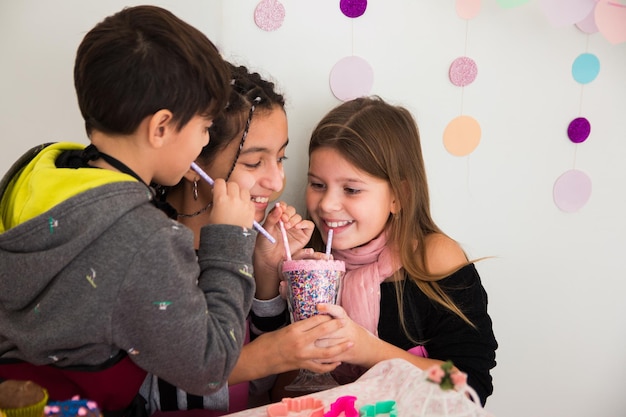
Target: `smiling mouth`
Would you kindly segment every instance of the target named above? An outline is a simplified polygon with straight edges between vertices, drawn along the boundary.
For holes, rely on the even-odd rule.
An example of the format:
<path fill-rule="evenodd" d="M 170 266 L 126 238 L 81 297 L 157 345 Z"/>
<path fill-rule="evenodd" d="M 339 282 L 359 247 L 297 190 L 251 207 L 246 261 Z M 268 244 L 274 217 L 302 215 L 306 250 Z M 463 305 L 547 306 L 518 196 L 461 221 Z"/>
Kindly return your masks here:
<path fill-rule="evenodd" d="M 269 197 L 263 197 L 257 196 L 255 197 L 251 197 L 251 201 L 255 202 L 253 203 L 267 204 L 269 201 Z"/>
<path fill-rule="evenodd" d="M 328 221 L 324 221 L 325 224 L 330 228 L 336 228 L 346 226 L 353 223 L 353 221 L 331 221 L 333 222 Z"/>

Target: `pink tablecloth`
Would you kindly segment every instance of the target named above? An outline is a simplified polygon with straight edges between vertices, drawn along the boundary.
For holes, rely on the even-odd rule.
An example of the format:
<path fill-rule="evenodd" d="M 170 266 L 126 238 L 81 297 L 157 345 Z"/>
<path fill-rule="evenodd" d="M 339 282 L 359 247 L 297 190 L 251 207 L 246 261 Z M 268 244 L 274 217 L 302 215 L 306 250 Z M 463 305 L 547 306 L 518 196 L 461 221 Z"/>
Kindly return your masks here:
<path fill-rule="evenodd" d="M 403 359 L 392 359 L 378 364 L 369 370 L 354 383 L 309 395 L 311 397 L 321 400 L 324 405 L 324 412 L 328 412 L 332 403 L 342 396 L 355 396 L 357 410 L 364 406 L 390 400 L 396 401 L 397 413 L 398 417 L 420 416 L 493 417 L 490 413 L 461 394 L 451 391 L 442 392 L 437 385 L 425 381 L 425 373 Z M 231 417 L 267 417 L 268 405 L 227 415 Z M 289 413 L 288 417 L 308 415 L 302 413 Z M 454 397 L 454 401 L 449 400 Z"/>

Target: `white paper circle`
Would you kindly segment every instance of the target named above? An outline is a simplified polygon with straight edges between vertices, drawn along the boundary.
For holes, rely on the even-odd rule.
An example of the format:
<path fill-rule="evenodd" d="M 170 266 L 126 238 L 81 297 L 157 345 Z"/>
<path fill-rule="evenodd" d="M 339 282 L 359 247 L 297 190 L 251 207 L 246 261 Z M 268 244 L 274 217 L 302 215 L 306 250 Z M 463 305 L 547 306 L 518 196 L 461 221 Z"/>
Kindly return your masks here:
<path fill-rule="evenodd" d="M 357 56 L 348 56 L 337 62 L 331 71 L 330 76 L 330 87 L 332 92 L 336 98 L 343 101 L 347 101 L 352 99 L 369 95 L 373 85 L 373 70 L 367 61 Z"/>
<path fill-rule="evenodd" d="M 591 179 L 584 172 L 574 169 L 564 172 L 556 181 L 553 188 L 553 195 L 554 201 L 558 208 L 566 212 L 575 212 L 584 206 L 590 198 L 592 187 Z"/>

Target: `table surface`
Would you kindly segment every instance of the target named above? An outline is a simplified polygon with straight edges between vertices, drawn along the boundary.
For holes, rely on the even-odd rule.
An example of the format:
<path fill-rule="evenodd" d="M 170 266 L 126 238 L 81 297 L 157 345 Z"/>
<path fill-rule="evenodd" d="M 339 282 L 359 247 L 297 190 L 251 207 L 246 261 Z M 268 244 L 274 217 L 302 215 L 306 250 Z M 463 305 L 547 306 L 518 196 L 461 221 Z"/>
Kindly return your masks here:
<path fill-rule="evenodd" d="M 419 416 L 492 417 L 494 416 L 461 393 L 453 391 L 443 391 L 435 384 L 428 382 L 423 371 L 403 359 L 392 359 L 378 364 L 369 370 L 355 382 L 332 389 L 311 394 L 307 396 L 321 401 L 324 407 L 324 412 L 328 413 L 331 405 L 340 397 L 347 396 L 356 396 L 355 408 L 358 410 L 365 406 L 387 401 L 396 401 L 397 417 Z M 268 406 L 263 406 L 227 415 L 231 417 L 268 417 Z M 285 414 L 279 414 L 287 417 L 308 416 L 312 413 L 306 411 L 292 412 Z M 376 414 L 382 416 L 387 416 L 390 414 Z"/>

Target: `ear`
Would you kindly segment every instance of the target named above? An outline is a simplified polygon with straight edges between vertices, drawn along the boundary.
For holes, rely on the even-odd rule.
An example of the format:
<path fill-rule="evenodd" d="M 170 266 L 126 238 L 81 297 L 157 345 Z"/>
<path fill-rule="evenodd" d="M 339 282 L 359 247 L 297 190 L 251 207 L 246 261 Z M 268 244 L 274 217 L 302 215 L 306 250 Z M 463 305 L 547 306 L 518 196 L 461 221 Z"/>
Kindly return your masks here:
<path fill-rule="evenodd" d="M 173 120 L 173 116 L 172 112 L 166 109 L 162 109 L 153 114 L 150 118 L 148 126 L 149 130 L 149 143 L 156 148 L 161 148 L 166 143 L 168 138 L 175 128 L 175 126 L 172 122 Z"/>
<path fill-rule="evenodd" d="M 190 182 L 198 181 L 201 179 L 200 178 L 196 172 L 192 169 L 191 168 L 184 174 L 183 178 Z"/>
<path fill-rule="evenodd" d="M 394 193 L 390 208 L 390 212 L 393 214 L 396 214 L 400 212 L 402 208 L 401 205 L 400 201 L 396 194 Z M 407 182 L 403 180 L 401 183 L 402 192 L 406 193 L 404 194 L 409 196 L 410 190 Z"/>
<path fill-rule="evenodd" d="M 399 213 L 401 209 L 401 205 L 399 199 L 397 199 L 394 195 L 394 199 L 393 197 L 390 207 L 390 213 L 395 215 L 395 214 Z"/>

